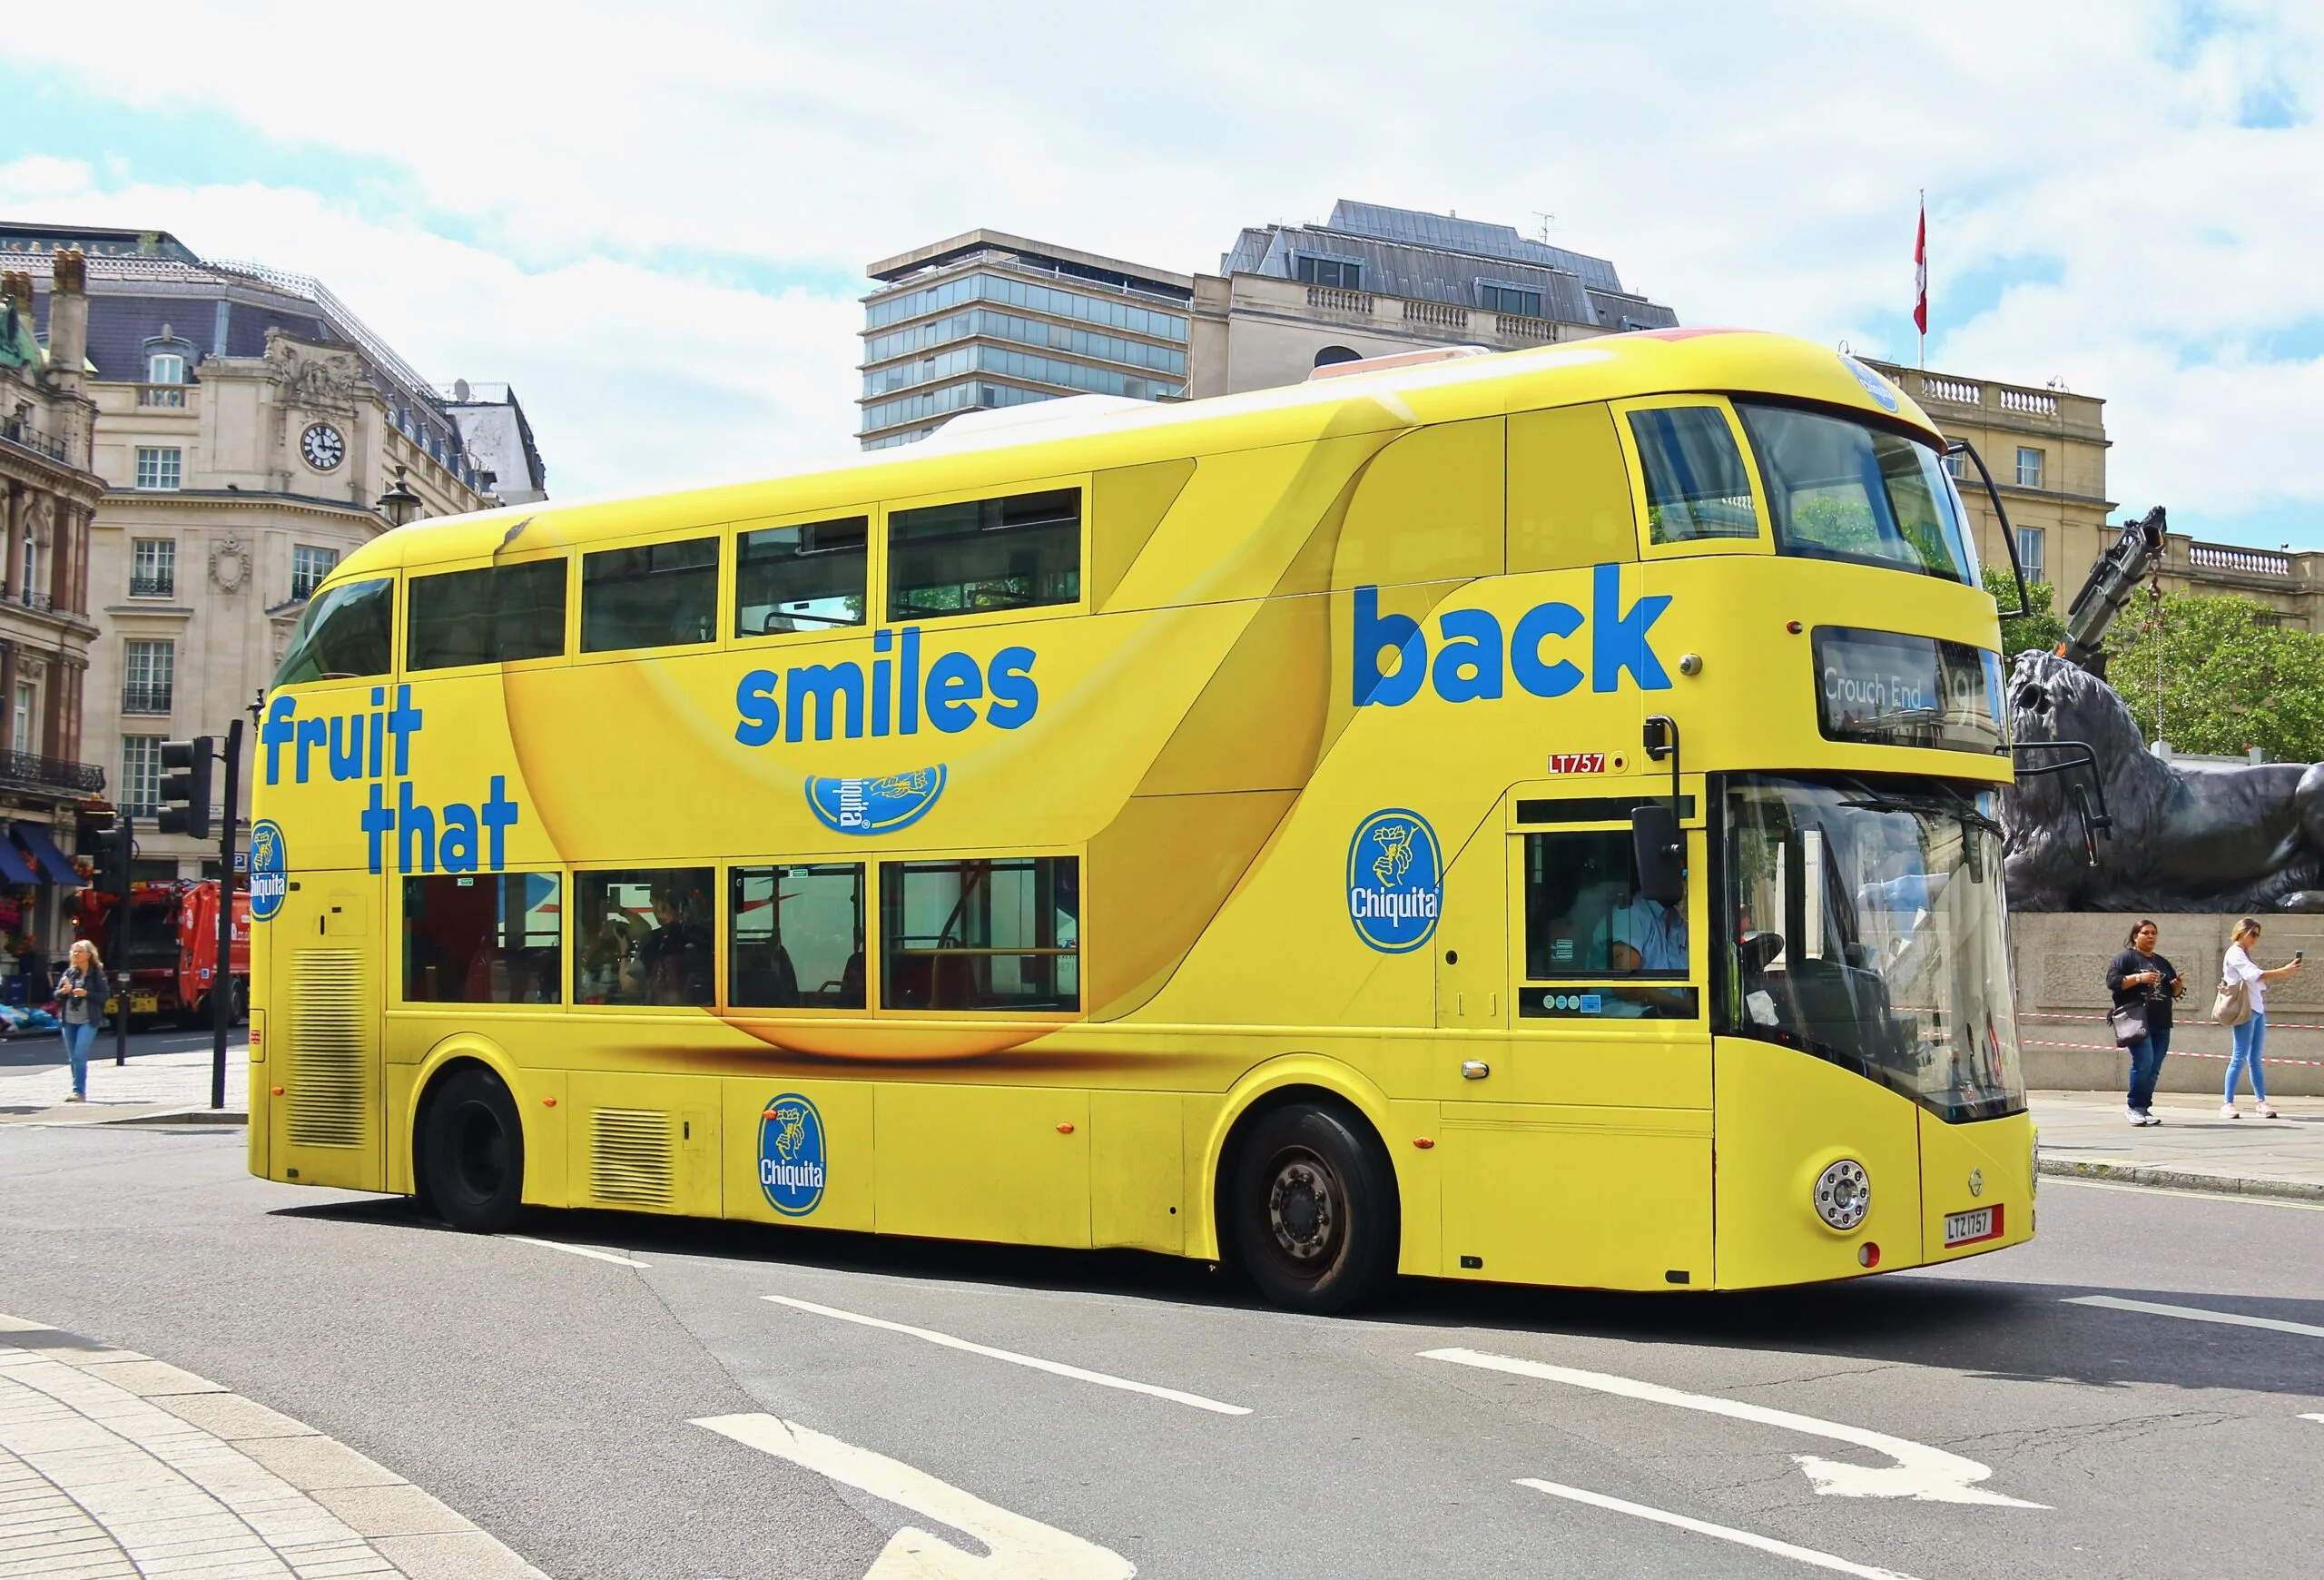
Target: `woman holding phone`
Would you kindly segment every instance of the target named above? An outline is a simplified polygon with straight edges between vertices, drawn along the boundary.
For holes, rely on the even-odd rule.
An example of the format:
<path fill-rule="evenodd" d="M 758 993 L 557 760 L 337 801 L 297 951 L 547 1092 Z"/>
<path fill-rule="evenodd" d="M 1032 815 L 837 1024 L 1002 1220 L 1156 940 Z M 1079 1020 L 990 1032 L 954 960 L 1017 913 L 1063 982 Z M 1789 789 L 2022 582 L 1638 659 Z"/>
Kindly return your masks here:
<path fill-rule="evenodd" d="M 2240 1070 L 2248 1069 L 2259 1118 L 2272 1119 L 2279 1116 L 2266 1100 L 2262 1060 L 2265 1029 L 2265 984 L 2299 970 L 2305 953 L 2297 951 L 2290 963 L 2270 970 L 2259 967 L 2251 953 L 2262 932 L 2258 919 L 2248 915 L 2239 921 L 2222 965 L 2223 982 L 2245 985 L 2251 1012 L 2247 1020 L 2232 1028 L 2233 1048 L 2227 1069 L 2221 1118 L 2240 1119 L 2235 1101 Z"/>

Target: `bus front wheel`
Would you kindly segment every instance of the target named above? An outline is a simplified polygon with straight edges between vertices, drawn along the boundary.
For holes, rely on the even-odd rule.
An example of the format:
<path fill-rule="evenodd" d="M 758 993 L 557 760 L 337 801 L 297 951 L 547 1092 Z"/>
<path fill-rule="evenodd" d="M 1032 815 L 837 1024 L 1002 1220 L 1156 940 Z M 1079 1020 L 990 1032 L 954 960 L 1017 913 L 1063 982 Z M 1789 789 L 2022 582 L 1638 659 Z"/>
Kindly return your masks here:
<path fill-rule="evenodd" d="M 425 1196 L 448 1225 L 468 1232 L 498 1233 L 512 1225 L 521 1203 L 524 1169 L 522 1127 L 512 1095 L 497 1072 L 471 1065 L 451 1074 L 428 1106 L 421 1140 L 420 1170 Z"/>
<path fill-rule="evenodd" d="M 1336 1111 L 1302 1103 L 1275 1109 L 1257 1120 L 1238 1153 L 1231 1219 L 1244 1269 L 1265 1299 L 1281 1307 L 1320 1314 L 1344 1310 L 1377 1293 L 1395 1269 L 1398 1236 L 1397 1203 L 1392 1168 L 1367 1134 Z"/>

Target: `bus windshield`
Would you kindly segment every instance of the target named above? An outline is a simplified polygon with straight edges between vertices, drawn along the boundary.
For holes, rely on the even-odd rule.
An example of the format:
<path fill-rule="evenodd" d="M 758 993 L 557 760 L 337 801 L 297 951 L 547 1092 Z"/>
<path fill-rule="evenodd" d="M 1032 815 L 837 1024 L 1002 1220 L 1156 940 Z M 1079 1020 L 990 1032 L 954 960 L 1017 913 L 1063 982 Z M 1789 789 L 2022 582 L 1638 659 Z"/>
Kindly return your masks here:
<path fill-rule="evenodd" d="M 1949 478 L 1936 449 L 1896 433 L 1823 413 L 1792 408 L 1738 402 L 1737 410 L 1749 433 L 1766 486 L 1778 553 L 1892 567 L 1976 587 L 1980 573 Z"/>
<path fill-rule="evenodd" d="M 2004 936 L 2000 830 L 1990 815 L 1990 792 L 1971 798 L 1938 780 L 1832 780 L 1737 776 L 1725 788 L 1721 1032 L 1793 1046 L 1883 1082 L 1951 1123 L 2016 1113 L 2026 1108 Z"/>

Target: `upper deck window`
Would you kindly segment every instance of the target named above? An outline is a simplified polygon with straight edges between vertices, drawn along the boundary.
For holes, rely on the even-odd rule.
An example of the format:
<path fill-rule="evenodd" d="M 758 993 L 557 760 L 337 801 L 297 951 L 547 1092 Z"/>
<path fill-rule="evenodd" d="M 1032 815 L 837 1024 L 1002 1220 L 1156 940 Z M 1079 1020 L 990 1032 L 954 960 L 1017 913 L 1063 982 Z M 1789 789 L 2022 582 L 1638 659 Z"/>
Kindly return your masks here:
<path fill-rule="evenodd" d="M 744 637 L 862 625 L 866 616 L 868 564 L 868 517 L 854 517 L 744 532 L 740 537 L 735 596 L 737 637 Z"/>
<path fill-rule="evenodd" d="M 894 511 L 889 519 L 890 619 L 909 620 L 1078 602 L 1080 594 L 1081 490 L 1077 488 Z"/>
<path fill-rule="evenodd" d="M 1979 578 L 1936 448 L 1841 418 L 1787 408 L 1746 405 L 1738 408 L 1766 479 L 1778 553 L 1892 567 L 1975 586 Z"/>
<path fill-rule="evenodd" d="M 1644 474 L 1650 540 L 1659 545 L 1712 538 L 1755 538 L 1758 533 L 1752 486 L 1731 427 L 1720 408 L 1707 405 L 1637 410 L 1628 414 Z"/>
<path fill-rule="evenodd" d="M 325 589 L 310 601 L 299 621 L 272 683 L 276 686 L 319 680 L 366 677 L 388 674 L 391 665 L 392 579 L 345 582 Z"/>
<path fill-rule="evenodd" d="M 715 639 L 719 539 L 714 537 L 593 552 L 584 556 L 581 649 L 586 653 L 708 642 Z"/>
<path fill-rule="evenodd" d="M 407 667 L 413 671 L 475 664 L 556 657 L 564 653 L 567 561 L 560 558 L 523 565 L 483 568 L 411 578 L 409 594 Z"/>

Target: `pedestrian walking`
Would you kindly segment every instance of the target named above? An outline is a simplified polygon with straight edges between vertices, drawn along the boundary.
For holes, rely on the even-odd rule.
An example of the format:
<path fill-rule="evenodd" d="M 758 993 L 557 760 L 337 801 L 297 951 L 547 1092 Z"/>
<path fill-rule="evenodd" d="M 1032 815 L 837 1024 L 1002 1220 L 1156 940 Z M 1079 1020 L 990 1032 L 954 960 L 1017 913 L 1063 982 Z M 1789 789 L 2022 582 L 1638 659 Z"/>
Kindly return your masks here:
<path fill-rule="evenodd" d="M 80 939 L 71 946 L 69 963 L 55 983 L 63 1034 L 70 1065 L 72 1091 L 67 1102 L 86 1101 L 87 1056 L 98 1032 L 106 1023 L 104 1008 L 111 988 L 94 943 Z"/>
<path fill-rule="evenodd" d="M 2109 963 L 2106 980 L 2114 1002 L 2110 1016 L 2119 1042 L 2130 1056 L 2127 1102 L 2128 1121 L 2136 1127 L 2161 1123 L 2152 1112 L 2152 1102 L 2162 1062 L 2168 1052 L 2172 1025 L 2172 1000 L 2185 992 L 2185 982 L 2170 961 L 2155 952 L 2160 930 L 2152 920 L 2142 920 L 2129 932 L 2126 948 Z"/>
<path fill-rule="evenodd" d="M 2240 1119 L 2236 1100 L 2239 1072 L 2248 1069 L 2259 1118 L 2272 1119 L 2279 1116 L 2266 1099 L 2262 1059 L 2266 1022 L 2266 991 L 2268 983 L 2290 975 L 2300 968 L 2305 952 L 2296 952 L 2292 960 L 2280 968 L 2263 969 L 2251 954 L 2262 931 L 2258 919 L 2245 915 L 2236 926 L 2223 965 L 2217 1017 L 2232 1026 L 2233 1046 L 2227 1071 L 2221 1118 Z M 2249 1011 L 2240 1022 L 2231 1018 L 2239 1007 Z"/>

